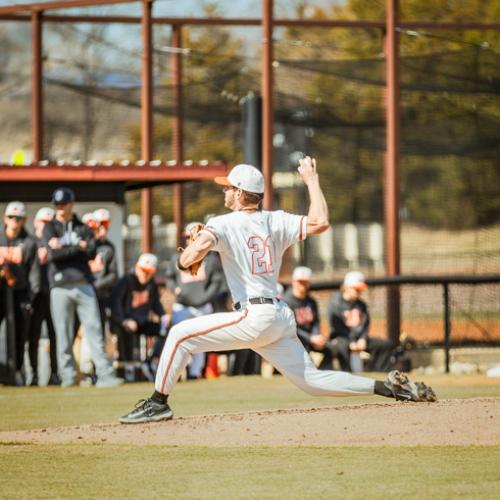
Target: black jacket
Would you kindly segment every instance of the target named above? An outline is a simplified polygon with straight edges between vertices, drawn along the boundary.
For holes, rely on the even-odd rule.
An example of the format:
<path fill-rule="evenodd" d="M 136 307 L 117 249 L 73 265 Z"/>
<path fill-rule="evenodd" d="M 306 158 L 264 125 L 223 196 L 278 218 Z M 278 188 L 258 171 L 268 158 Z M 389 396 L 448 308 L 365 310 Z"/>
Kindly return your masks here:
<path fill-rule="evenodd" d="M 3 257 L 8 261 L 7 265 L 11 274 L 14 276 L 15 282 L 12 288 L 17 291 L 27 291 L 31 300 L 40 289 L 40 269 L 37 257 L 37 246 L 35 238 L 22 228 L 18 236 L 13 239 L 9 239 L 3 230 L 0 234 L 0 251 Z"/>
<path fill-rule="evenodd" d="M 93 273 L 94 282 L 94 286 L 96 290 L 97 297 L 100 299 L 105 299 L 110 296 L 112 288 L 118 280 L 118 266 L 117 264 L 115 248 L 112 242 L 107 239 L 102 240 L 96 240 L 96 258 L 99 256 L 102 260 L 104 266 L 102 270 Z"/>
<path fill-rule="evenodd" d="M 111 317 L 113 322 L 120 324 L 126 319 L 132 319 L 141 324 L 149 320 L 149 312 L 153 312 L 160 317 L 165 314 L 164 309 L 160 302 L 159 297 L 158 287 L 153 278 L 144 285 L 139 282 L 134 272 L 132 271 L 123 276 L 116 284 L 113 288 L 111 296 Z"/>
<path fill-rule="evenodd" d="M 37 259 L 40 271 L 40 290 L 38 291 L 45 293 L 49 293 L 50 289 L 48 278 L 48 263 L 46 262 L 42 263 L 38 254 Z M 45 248 L 42 238 L 36 238 L 37 249 L 37 253 L 40 248 Z"/>
<path fill-rule="evenodd" d="M 95 258 L 96 252 L 96 241 L 90 228 L 82 223 L 74 213 L 72 220 L 64 224 L 55 219 L 45 225 L 42 237 L 44 244 L 48 250 L 48 274 L 49 282 L 51 287 L 64 285 L 82 281 L 92 283 L 93 277 L 88 264 L 89 260 Z M 63 246 L 58 249 L 51 249 L 48 245 L 49 240 L 54 237 L 59 238 Z M 85 250 L 80 247 L 78 243 L 81 239 L 87 241 L 87 246 Z"/>
<path fill-rule="evenodd" d="M 359 299 L 353 302 L 347 301 L 343 299 L 341 291 L 334 293 L 328 309 L 331 330 L 330 334 L 332 338 L 339 337 L 343 337 L 347 338 L 351 341 L 356 341 L 362 338 L 368 340 L 368 334 L 370 319 L 367 307 L 365 302 Z M 361 321 L 359 325 L 355 327 L 349 327 L 346 322 L 349 315 L 356 315 Z"/>
<path fill-rule="evenodd" d="M 290 286 L 283 298 L 283 299 L 293 311 L 295 316 L 297 327 L 297 334 L 300 340 L 308 344 L 309 342 L 309 336 L 320 334 L 319 326 L 320 326 L 318 310 L 318 306 L 316 300 L 309 295 L 303 300 L 299 299 L 293 295 L 292 288 Z"/>

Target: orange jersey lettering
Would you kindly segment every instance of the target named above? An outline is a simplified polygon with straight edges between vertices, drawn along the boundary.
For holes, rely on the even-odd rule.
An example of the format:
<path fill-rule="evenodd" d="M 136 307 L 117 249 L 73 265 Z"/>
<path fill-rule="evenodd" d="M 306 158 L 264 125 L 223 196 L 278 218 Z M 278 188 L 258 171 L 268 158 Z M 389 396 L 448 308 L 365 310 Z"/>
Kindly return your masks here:
<path fill-rule="evenodd" d="M 138 308 L 148 303 L 149 301 L 149 291 L 146 289 L 142 291 L 133 291 L 132 294 L 132 302 L 131 304 L 132 308 Z"/>

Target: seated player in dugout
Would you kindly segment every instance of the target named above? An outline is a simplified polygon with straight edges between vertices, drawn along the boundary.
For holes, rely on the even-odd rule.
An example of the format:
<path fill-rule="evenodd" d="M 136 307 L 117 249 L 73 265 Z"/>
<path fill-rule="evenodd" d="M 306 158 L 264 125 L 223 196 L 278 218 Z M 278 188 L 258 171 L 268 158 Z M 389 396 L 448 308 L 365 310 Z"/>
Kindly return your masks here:
<path fill-rule="evenodd" d="M 316 301 L 309 293 L 312 275 L 312 270 L 304 266 L 299 266 L 294 269 L 292 276 L 292 283 L 282 298 L 288 305 L 294 313 L 297 326 L 297 335 L 307 352 L 312 351 L 322 353 L 323 357 L 319 367 L 321 369 L 331 369 L 333 356 L 336 355 L 336 348 L 320 332 L 320 321 L 318 305 Z"/>
<path fill-rule="evenodd" d="M 139 258 L 133 270 L 125 274 L 114 286 L 111 296 L 111 318 L 110 325 L 112 333 L 116 333 L 118 338 L 119 361 L 124 364 L 125 381 L 134 382 L 136 378 L 136 368 L 140 363 L 140 335 L 152 336 L 165 335 L 167 330 L 161 325 L 166 325 L 167 319 L 164 309 L 160 301 L 158 286 L 154 279 L 157 268 L 157 257 L 149 253 L 143 253 Z"/>
<path fill-rule="evenodd" d="M 358 271 L 351 271 L 346 274 L 340 290 L 333 295 L 329 305 L 328 311 L 331 330 L 330 337 L 331 341 L 335 343 L 341 368 L 347 371 L 357 371 L 351 364 L 354 355 L 365 352 L 370 354 L 370 370 L 381 372 L 388 372 L 391 367 L 392 344 L 387 340 L 369 336 L 370 316 L 366 302 L 361 299 L 362 294 L 368 287 L 365 280 L 364 274 Z"/>
<path fill-rule="evenodd" d="M 119 419 L 121 423 L 130 424 L 168 420 L 174 416 L 167 400 L 193 353 L 251 348 L 274 366 L 294 384 L 309 394 L 319 396 L 343 396 L 378 395 L 396 399 L 416 401 L 436 401 L 433 390 L 424 384 L 411 382 L 404 373 L 394 371 L 383 381 L 344 372 L 318 370 L 297 336 L 294 314 L 284 301 L 277 299 L 277 285 L 283 254 L 294 243 L 327 230 L 329 226 L 327 204 L 320 185 L 315 159 L 307 157 L 299 161 L 298 172 L 307 188 L 310 201 L 308 215 L 296 215 L 280 211 L 262 210 L 264 179 L 261 172 L 251 165 L 241 164 L 234 167 L 227 177 L 216 178 L 215 182 L 223 186 L 225 207 L 231 212 L 208 220 L 205 227 L 180 255 L 177 264 L 180 270 L 186 270 L 199 263 L 212 250 L 219 252 L 234 304 L 234 312 L 211 314 L 181 322 L 170 329 L 161 357 L 155 380 L 155 390 L 149 398 L 142 400 L 128 413 Z"/>

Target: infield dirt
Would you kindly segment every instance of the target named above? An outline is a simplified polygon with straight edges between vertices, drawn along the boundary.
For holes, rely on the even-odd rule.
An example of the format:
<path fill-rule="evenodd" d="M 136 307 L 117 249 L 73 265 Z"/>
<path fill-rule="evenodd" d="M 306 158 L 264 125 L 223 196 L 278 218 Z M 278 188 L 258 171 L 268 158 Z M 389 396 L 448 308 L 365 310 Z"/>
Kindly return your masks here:
<path fill-rule="evenodd" d="M 435 403 L 404 403 L 396 402 L 361 404 L 303 409 L 289 409 L 179 417 L 169 421 L 151 424 L 128 425 L 112 424 L 98 424 L 4 432 L 0 432 L 0 442 L 49 444 L 72 443 L 103 443 L 149 445 L 200 445 L 220 447 L 237 446 L 324 446 L 332 445 L 341 446 L 428 445 L 500 445 L 500 398 L 444 399 Z"/>

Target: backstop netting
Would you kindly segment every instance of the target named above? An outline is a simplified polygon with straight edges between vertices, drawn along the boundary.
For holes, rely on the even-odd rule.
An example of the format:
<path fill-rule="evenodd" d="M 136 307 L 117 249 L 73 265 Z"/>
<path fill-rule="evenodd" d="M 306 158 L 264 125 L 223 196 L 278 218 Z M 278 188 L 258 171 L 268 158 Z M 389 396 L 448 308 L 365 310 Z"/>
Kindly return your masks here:
<path fill-rule="evenodd" d="M 401 114 L 401 274 L 423 275 L 499 273 L 500 261 L 500 34 L 496 32 L 400 31 Z M 295 264 L 306 264 L 314 270 L 314 279 L 339 279 L 348 269 L 360 269 L 371 277 L 385 274 L 383 175 L 385 143 L 385 66 L 383 32 L 378 29 L 277 28 L 274 33 L 275 127 L 274 143 L 275 205 L 293 212 L 307 212 L 307 194 L 295 172 L 301 152 L 317 157 L 323 189 L 329 205 L 332 227 L 328 232 L 292 249 L 284 263 L 284 281 Z M 45 152 L 47 159 L 84 160 L 140 160 L 140 65 L 141 41 L 139 25 L 118 26 L 46 23 L 44 27 L 44 100 Z M 186 27 L 183 31 L 183 74 L 184 160 L 242 162 L 242 98 L 260 92 L 261 68 L 260 30 L 256 28 Z M 30 150 L 30 26 L 22 23 L 9 23 L 2 35 L 0 107 L 6 132 L 0 152 L 5 162 L 14 146 Z M 172 74 L 172 33 L 169 26 L 154 26 L 154 159 L 172 160 L 172 120 L 176 112 Z M 498 285 L 452 286 L 453 336 L 466 342 L 471 338 L 498 341 L 498 314 Z M 425 321 L 441 310 L 441 287 L 401 286 L 403 329 L 425 341 L 432 328 Z M 154 188 L 155 248 L 163 263 L 175 250 L 171 186 Z M 203 220 L 207 214 L 223 212 L 221 191 L 210 183 L 185 183 L 185 220 Z M 140 227 L 131 227 L 126 238 L 127 268 L 139 254 Z M 374 317 L 379 317 L 384 331 L 383 288 L 368 294 Z M 138 193 L 126 197 L 128 214 L 140 212 Z M 363 19 L 352 1 L 343 6 L 353 15 Z M 383 3 L 375 2 L 375 18 L 383 18 Z M 435 19 L 447 20 L 444 10 Z M 313 10 L 311 15 L 321 16 L 321 9 Z"/>

